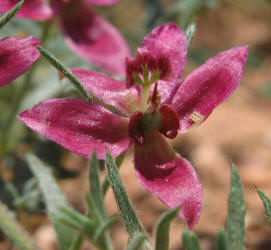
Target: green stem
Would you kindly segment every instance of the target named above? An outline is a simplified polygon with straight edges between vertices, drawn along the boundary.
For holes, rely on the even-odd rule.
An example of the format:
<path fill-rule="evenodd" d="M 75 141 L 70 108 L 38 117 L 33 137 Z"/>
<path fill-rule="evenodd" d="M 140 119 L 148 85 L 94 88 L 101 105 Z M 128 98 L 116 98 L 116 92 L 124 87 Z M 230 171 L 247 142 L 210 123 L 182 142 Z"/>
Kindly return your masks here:
<path fill-rule="evenodd" d="M 13 8 L 7 13 L 3 16 L 1 17 L 0 22 L 0 29 L 13 18 L 16 13 L 20 10 L 24 3 L 24 0 L 21 1 Z"/>
<path fill-rule="evenodd" d="M 90 102 L 94 102 L 99 104 L 111 112 L 115 114 L 120 116 L 127 117 L 127 116 L 114 106 L 104 103 L 101 99 L 89 91 L 87 91 L 77 77 L 59 60 L 49 51 L 41 46 L 37 46 L 37 48 L 42 55 L 60 72 L 66 77 L 67 77 L 74 86 L 78 89 L 80 93 L 86 100 Z"/>
<path fill-rule="evenodd" d="M 38 64 L 36 61 L 26 74 L 23 82 L 19 88 L 15 93 L 11 104 L 11 108 L 8 114 L 6 121 L 3 126 L 0 137 L 0 152 L 2 153 L 6 151 L 7 141 L 15 117 L 18 110 L 23 99 L 23 98 L 29 89 L 31 85 L 33 74 Z M 48 37 L 49 32 L 51 24 L 52 21 L 47 21 L 43 26 L 41 37 L 41 42 L 45 43 Z"/>

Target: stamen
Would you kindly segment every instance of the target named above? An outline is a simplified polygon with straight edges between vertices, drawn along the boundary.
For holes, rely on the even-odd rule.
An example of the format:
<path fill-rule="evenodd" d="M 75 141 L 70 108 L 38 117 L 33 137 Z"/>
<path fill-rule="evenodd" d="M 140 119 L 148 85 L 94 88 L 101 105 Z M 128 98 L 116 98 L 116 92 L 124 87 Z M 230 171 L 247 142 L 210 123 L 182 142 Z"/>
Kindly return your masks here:
<path fill-rule="evenodd" d="M 191 127 L 186 130 L 182 132 L 185 133 L 189 131 L 194 128 L 198 127 L 204 120 L 204 118 L 199 112 L 195 111 L 188 117 L 194 122 L 194 123 L 190 126 Z"/>
<path fill-rule="evenodd" d="M 195 111 L 190 115 L 189 119 L 190 117 L 191 121 L 192 119 L 194 123 L 192 126 L 194 127 L 200 125 L 200 124 L 204 119 L 204 118 L 199 112 Z"/>

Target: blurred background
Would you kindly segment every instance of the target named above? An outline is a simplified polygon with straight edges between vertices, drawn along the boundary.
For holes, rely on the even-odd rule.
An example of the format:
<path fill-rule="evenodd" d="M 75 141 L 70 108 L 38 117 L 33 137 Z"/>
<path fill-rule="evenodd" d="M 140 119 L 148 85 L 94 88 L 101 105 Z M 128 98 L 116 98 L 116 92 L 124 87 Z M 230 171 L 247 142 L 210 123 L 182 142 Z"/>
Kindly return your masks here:
<path fill-rule="evenodd" d="M 224 224 L 227 212 L 227 203 L 230 180 L 230 160 L 237 165 L 243 183 L 245 200 L 247 205 L 246 226 L 247 250 L 271 250 L 271 228 L 267 221 L 263 206 L 255 190 L 255 186 L 264 190 L 267 195 L 271 198 L 271 0 L 123 0 L 117 4 L 105 7 L 92 7 L 99 13 L 112 23 L 123 35 L 132 49 L 134 55 L 143 38 L 153 27 L 172 20 L 184 29 L 195 20 L 196 26 L 195 36 L 189 49 L 189 58 L 185 72 L 185 76 L 218 52 L 240 45 L 249 45 L 249 55 L 241 85 L 227 101 L 218 107 L 202 125 L 188 133 L 179 136 L 171 142 L 176 151 L 191 161 L 197 172 L 202 183 L 205 199 L 200 221 L 195 230 L 200 239 L 202 249 L 213 250 L 214 235 Z M 37 184 L 23 158 L 24 153 L 29 150 L 33 151 L 42 159 L 54 167 L 54 171 L 61 187 L 70 203 L 81 212 L 85 210 L 84 194 L 88 189 L 87 161 L 30 131 L 10 114 L 17 114 L 48 98 L 66 96 L 76 96 L 77 92 L 65 80 L 60 83 L 56 70 L 41 58 L 32 73 L 21 77 L 12 84 L 0 89 L 0 135 L 2 143 L 0 165 L 0 197 L 14 213 L 14 217 L 18 219 L 44 250 L 57 250 L 53 229 L 45 215 L 45 210 Z M 134 206 L 147 231 L 151 233 L 157 219 L 166 208 L 161 202 L 147 193 L 138 183 L 133 170 L 132 153 L 129 153 L 121 167 L 120 172 Z M 70 67 L 80 67 L 97 70 L 68 49 L 59 31 L 56 19 L 51 24 L 50 32 L 45 46 Z M 46 23 L 37 23 L 22 19 L 13 19 L 1 32 L 1 38 L 8 36 L 22 37 L 30 34 L 39 37 Z M 172 223 L 170 245 L 172 250 L 182 249 L 181 233 L 186 226 L 179 218 Z M 123 224 L 119 223 L 112 230 L 115 249 L 123 249 L 127 240 L 127 236 Z M 117 209 L 111 191 L 106 196 L 108 214 L 116 213 Z M 0 235 L 0 249 L 13 249 L 10 243 L 5 239 L 4 235 Z M 25 80 L 29 84 L 21 100 L 16 99 Z M 94 249 L 86 241 L 85 249 Z M 9 120 L 8 127 L 5 123 Z"/>

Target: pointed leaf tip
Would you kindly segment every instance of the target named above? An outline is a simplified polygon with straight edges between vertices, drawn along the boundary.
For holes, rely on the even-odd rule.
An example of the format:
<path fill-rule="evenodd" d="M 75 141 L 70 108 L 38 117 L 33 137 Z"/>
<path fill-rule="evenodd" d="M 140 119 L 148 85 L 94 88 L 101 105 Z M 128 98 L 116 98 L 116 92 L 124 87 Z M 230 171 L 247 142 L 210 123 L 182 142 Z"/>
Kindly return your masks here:
<path fill-rule="evenodd" d="M 264 207 L 266 211 L 267 217 L 270 224 L 271 224 L 271 201 L 262 190 L 257 188 L 257 192 L 263 203 Z"/>
<path fill-rule="evenodd" d="M 169 236 L 170 224 L 172 221 L 178 214 L 180 210 L 180 206 L 176 208 L 172 209 L 165 212 L 159 219 L 157 223 L 156 229 L 155 246 L 155 250 L 167 250 L 169 246 Z"/>
<path fill-rule="evenodd" d="M 201 250 L 198 239 L 197 235 L 194 232 L 190 231 L 184 231 L 182 235 L 183 244 L 186 250 Z"/>
<path fill-rule="evenodd" d="M 229 195 L 228 208 L 228 215 L 225 228 L 227 241 L 227 249 L 236 250 L 240 250 L 244 249 L 245 245 L 245 221 L 244 223 L 246 209 L 244 200 L 242 187 L 239 175 L 236 166 L 231 162 L 231 167 L 232 171 L 231 176 L 231 186 Z"/>

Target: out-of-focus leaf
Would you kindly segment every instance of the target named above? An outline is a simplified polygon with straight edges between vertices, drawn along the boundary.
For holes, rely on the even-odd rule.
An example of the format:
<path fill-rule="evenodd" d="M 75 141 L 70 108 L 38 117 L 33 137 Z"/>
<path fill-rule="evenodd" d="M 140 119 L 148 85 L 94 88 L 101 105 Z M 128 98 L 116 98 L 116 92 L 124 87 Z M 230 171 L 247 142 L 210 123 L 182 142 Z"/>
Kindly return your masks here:
<path fill-rule="evenodd" d="M 109 152 L 107 150 L 106 155 L 106 164 L 108 171 L 108 175 L 109 181 L 112 187 L 116 202 L 118 206 L 120 213 L 130 237 L 131 238 L 138 232 L 145 232 L 143 227 L 141 223 L 137 217 L 126 192 L 119 174 L 118 169 L 115 162 Z"/>
<path fill-rule="evenodd" d="M 163 15 L 163 8 L 161 0 L 146 0 L 145 3 L 146 21 L 146 25 L 148 29 L 149 30 L 153 29 L 156 25 L 159 18 L 160 19 Z"/>
<path fill-rule="evenodd" d="M 215 239 L 215 250 L 227 250 L 226 239 L 226 234 L 224 230 L 222 229 L 220 229 L 217 233 Z"/>
<path fill-rule="evenodd" d="M 118 222 L 118 216 L 116 215 L 114 215 L 105 220 L 104 221 L 101 225 L 97 228 L 93 237 L 94 240 L 97 241 L 103 236 L 106 230 L 107 230 L 116 223 Z"/>
<path fill-rule="evenodd" d="M 231 187 L 229 195 L 228 208 L 228 213 L 225 230 L 226 231 L 227 249 L 230 250 L 243 250 L 245 245 L 245 234 L 244 221 L 246 209 L 243 194 L 242 187 L 239 175 L 237 169 L 234 164 L 231 164 Z"/>
<path fill-rule="evenodd" d="M 179 22 L 183 30 L 186 30 L 187 28 L 192 22 L 195 17 L 200 14 L 205 10 L 210 8 L 214 8 L 218 6 L 218 0 L 203 0 L 205 1 L 199 0 L 178 0 L 174 2 L 176 4 L 172 4 L 172 9 L 171 11 L 173 15 Z"/>
<path fill-rule="evenodd" d="M 182 235 L 183 244 L 186 250 L 201 250 L 198 239 L 197 235 L 194 232 L 190 231 L 184 231 Z"/>
<path fill-rule="evenodd" d="M 69 206 L 65 206 L 63 207 L 59 207 L 56 213 L 53 214 L 53 218 L 57 221 L 67 225 L 70 227 L 74 228 L 75 230 L 80 232 L 87 237 L 91 239 L 92 239 L 96 229 L 98 226 L 98 224 L 94 222 L 94 221 L 78 212 L 73 209 L 68 207 Z"/>
<path fill-rule="evenodd" d="M 263 203 L 264 207 L 266 211 L 267 217 L 269 221 L 270 225 L 271 223 L 271 202 L 270 200 L 262 190 L 257 188 L 257 192 L 261 199 Z"/>
<path fill-rule="evenodd" d="M 270 98 L 271 96 L 271 81 L 267 81 L 269 82 L 266 82 L 262 88 L 261 93 L 263 97 L 265 97 Z"/>
<path fill-rule="evenodd" d="M 195 22 L 192 22 L 188 27 L 185 32 L 186 37 L 188 42 L 188 45 L 189 47 L 192 41 L 196 30 L 196 26 Z"/>
<path fill-rule="evenodd" d="M 103 196 L 102 191 L 100 185 L 99 176 L 98 161 L 95 153 L 93 153 L 91 158 L 90 161 L 90 199 L 91 203 L 92 211 L 99 222 L 104 222 L 104 221 L 106 217 L 105 209 L 103 200 Z"/>
<path fill-rule="evenodd" d="M 0 205 L 0 228 L 3 233 L 19 247 L 19 249 L 24 250 L 36 250 L 39 248 L 38 247 L 34 245 L 28 236 L 26 232 L 23 231 L 23 230 L 17 223 L 14 219 L 12 219 L 7 210 L 1 202 Z"/>
<path fill-rule="evenodd" d="M 32 154 L 26 154 L 26 158 L 31 170 L 38 180 L 42 192 L 44 196 L 46 205 L 48 210 L 50 219 L 55 229 L 58 240 L 61 250 L 67 250 L 71 245 L 73 241 L 74 235 L 76 234 L 74 230 L 67 226 L 58 222 L 53 215 L 57 215 L 59 212 L 59 207 L 67 207 L 68 205 L 66 200 L 58 186 L 53 176 L 49 167 Z"/>
<path fill-rule="evenodd" d="M 169 234 L 170 224 L 172 221 L 177 215 L 180 209 L 179 207 L 166 211 L 159 219 L 156 226 L 155 246 L 155 250 L 168 250 L 169 244 Z"/>
<path fill-rule="evenodd" d="M 147 240 L 147 238 L 145 234 L 143 233 L 137 233 L 139 234 L 135 234 L 131 240 L 129 241 L 128 246 L 124 249 L 127 250 L 134 250 L 141 249 L 141 248 L 143 245 L 145 240 Z"/>
<path fill-rule="evenodd" d="M 60 207 L 59 212 L 53 215 L 54 219 L 61 223 L 70 227 L 76 230 L 80 235 L 77 234 L 75 239 L 70 249 L 80 249 L 83 240 L 83 236 L 90 240 L 98 249 L 107 250 L 111 250 L 112 248 L 110 244 L 104 240 L 104 232 L 108 229 L 118 221 L 118 216 L 114 215 L 107 219 L 105 219 L 103 223 L 99 224 L 98 222 L 94 221 L 86 216 L 68 207 Z"/>

